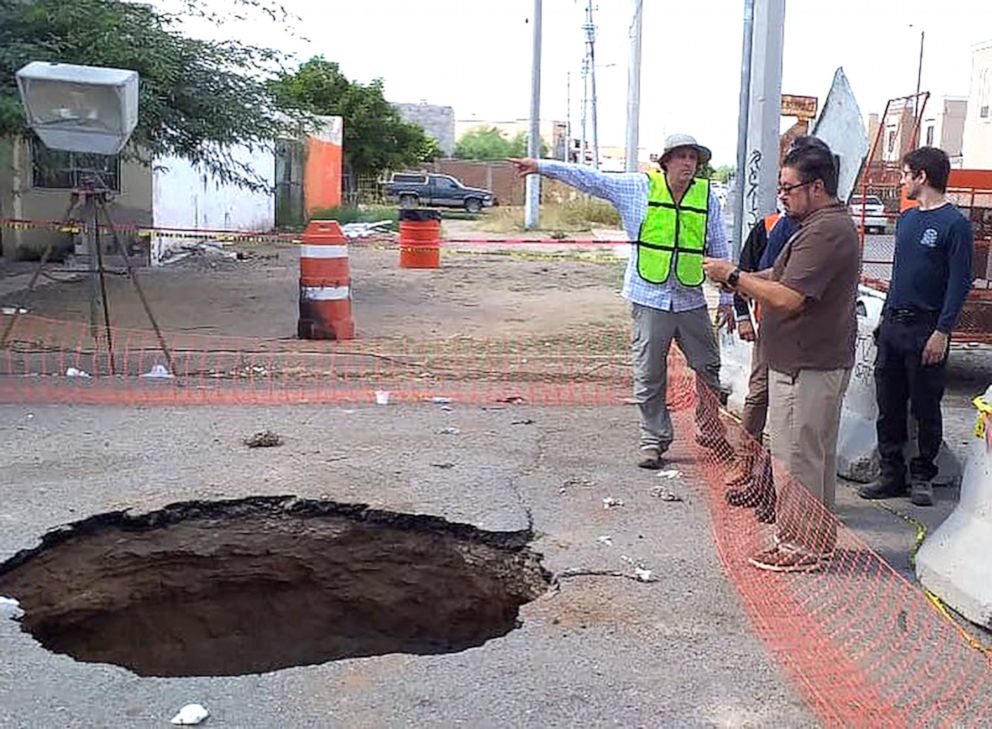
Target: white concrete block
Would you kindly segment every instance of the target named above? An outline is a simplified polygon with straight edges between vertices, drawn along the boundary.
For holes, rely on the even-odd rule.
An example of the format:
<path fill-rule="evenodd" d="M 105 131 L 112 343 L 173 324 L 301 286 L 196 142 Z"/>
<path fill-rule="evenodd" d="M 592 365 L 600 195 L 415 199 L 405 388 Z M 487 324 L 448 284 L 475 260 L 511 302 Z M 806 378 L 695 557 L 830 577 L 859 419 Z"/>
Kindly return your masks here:
<path fill-rule="evenodd" d="M 992 628 L 992 551 L 992 415 L 986 414 L 987 431 L 972 440 L 963 477 L 959 504 L 947 519 L 926 540 L 917 554 L 916 573 L 922 584 L 971 621 L 988 628 Z M 988 406 L 992 406 L 992 385 L 981 400 Z"/>

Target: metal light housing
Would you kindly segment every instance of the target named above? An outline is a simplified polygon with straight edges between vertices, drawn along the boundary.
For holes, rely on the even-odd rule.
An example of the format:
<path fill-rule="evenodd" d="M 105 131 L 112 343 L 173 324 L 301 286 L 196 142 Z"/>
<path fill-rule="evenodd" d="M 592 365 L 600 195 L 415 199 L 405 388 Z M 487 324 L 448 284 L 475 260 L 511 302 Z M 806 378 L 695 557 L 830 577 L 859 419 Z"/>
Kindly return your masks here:
<path fill-rule="evenodd" d="M 136 126 L 138 118 L 138 73 L 130 70 L 35 61 L 26 65 L 16 73 L 18 87 L 29 125 L 47 147 L 55 150 L 110 155 L 119 153 L 126 144 Z"/>

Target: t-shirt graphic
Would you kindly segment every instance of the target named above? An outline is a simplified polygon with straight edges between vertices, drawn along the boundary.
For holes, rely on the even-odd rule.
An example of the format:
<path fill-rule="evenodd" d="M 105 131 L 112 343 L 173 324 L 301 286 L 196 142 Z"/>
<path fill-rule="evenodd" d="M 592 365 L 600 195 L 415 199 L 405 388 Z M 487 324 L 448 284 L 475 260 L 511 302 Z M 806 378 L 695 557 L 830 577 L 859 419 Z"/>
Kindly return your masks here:
<path fill-rule="evenodd" d="M 920 241 L 921 245 L 928 248 L 934 248 L 936 245 L 938 237 L 938 231 L 933 228 L 927 228 L 921 236 Z"/>

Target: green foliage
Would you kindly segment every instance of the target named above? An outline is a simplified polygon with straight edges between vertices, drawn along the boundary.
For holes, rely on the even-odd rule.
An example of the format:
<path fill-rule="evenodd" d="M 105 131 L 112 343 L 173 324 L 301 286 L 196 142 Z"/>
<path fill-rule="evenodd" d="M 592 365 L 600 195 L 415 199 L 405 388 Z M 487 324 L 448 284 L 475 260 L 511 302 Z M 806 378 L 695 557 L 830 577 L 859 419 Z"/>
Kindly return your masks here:
<path fill-rule="evenodd" d="M 594 225 L 620 227 L 621 223 L 619 214 L 613 205 L 603 200 L 585 195 L 564 202 L 560 207 L 562 220 L 567 224 L 575 226 L 581 226 L 586 224 Z"/>
<path fill-rule="evenodd" d="M 176 30 L 180 17 L 143 4 L 113 0 L 0 0 L 0 136 L 28 134 L 16 86 L 15 71 L 30 61 L 50 61 L 131 69 L 140 73 L 139 120 L 129 155 L 146 162 L 171 154 L 201 165 L 221 180 L 256 190 L 269 189 L 264 179 L 232 156 L 232 146 L 240 143 L 252 148 L 269 147 L 280 136 L 299 133 L 305 121 L 304 115 L 279 116 L 264 80 L 284 60 L 281 52 L 247 45 L 231 40 L 216 42 L 187 38 Z M 286 13 L 266 0 L 233 0 L 231 17 L 242 11 L 261 12 L 272 19 L 283 19 Z M 219 22 L 225 19 L 206 9 L 207 0 L 183 0 L 184 16 L 195 15 Z"/>
<path fill-rule="evenodd" d="M 730 165 L 721 165 L 714 170 L 712 177 L 713 180 L 723 183 L 727 183 L 729 179 L 733 177 L 735 170 L 734 166 Z"/>
<path fill-rule="evenodd" d="M 294 73 L 282 72 L 268 86 L 281 106 L 312 114 L 342 116 L 344 129 L 343 150 L 346 165 L 356 178 L 415 165 L 442 156 L 437 141 L 426 135 L 420 126 L 404 121 L 397 110 L 384 97 L 382 79 L 377 79 L 366 85 L 348 80 L 341 72 L 338 64 L 318 55 L 305 62 Z"/>
<path fill-rule="evenodd" d="M 456 144 L 454 156 L 459 159 L 464 159 L 486 161 L 504 160 L 508 157 L 527 158 L 528 134 L 522 132 L 517 134 L 513 139 L 507 139 L 504 133 L 496 127 L 479 127 L 463 134 Z M 549 148 L 542 138 L 539 156 L 544 157 L 548 154 Z"/>

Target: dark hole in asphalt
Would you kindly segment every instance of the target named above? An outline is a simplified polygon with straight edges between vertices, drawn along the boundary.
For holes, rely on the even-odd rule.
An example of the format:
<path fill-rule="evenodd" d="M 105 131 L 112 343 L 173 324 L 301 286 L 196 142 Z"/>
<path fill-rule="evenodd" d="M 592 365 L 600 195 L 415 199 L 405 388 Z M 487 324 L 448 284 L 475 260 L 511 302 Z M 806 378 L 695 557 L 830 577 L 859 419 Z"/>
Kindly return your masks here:
<path fill-rule="evenodd" d="M 143 676 L 191 676 L 252 674 L 340 659 L 393 653 L 434 654 L 457 652 L 507 634 L 518 625 L 518 608 L 548 590 L 550 574 L 541 567 L 541 555 L 528 548 L 531 532 L 489 532 L 435 517 L 374 510 L 360 504 L 343 504 L 278 496 L 214 502 L 184 502 L 139 516 L 124 511 L 101 514 L 48 533 L 37 548 L 22 551 L 0 566 L 0 595 L 18 599 L 23 609 L 22 627 L 48 649 L 83 661 L 117 664 Z"/>

